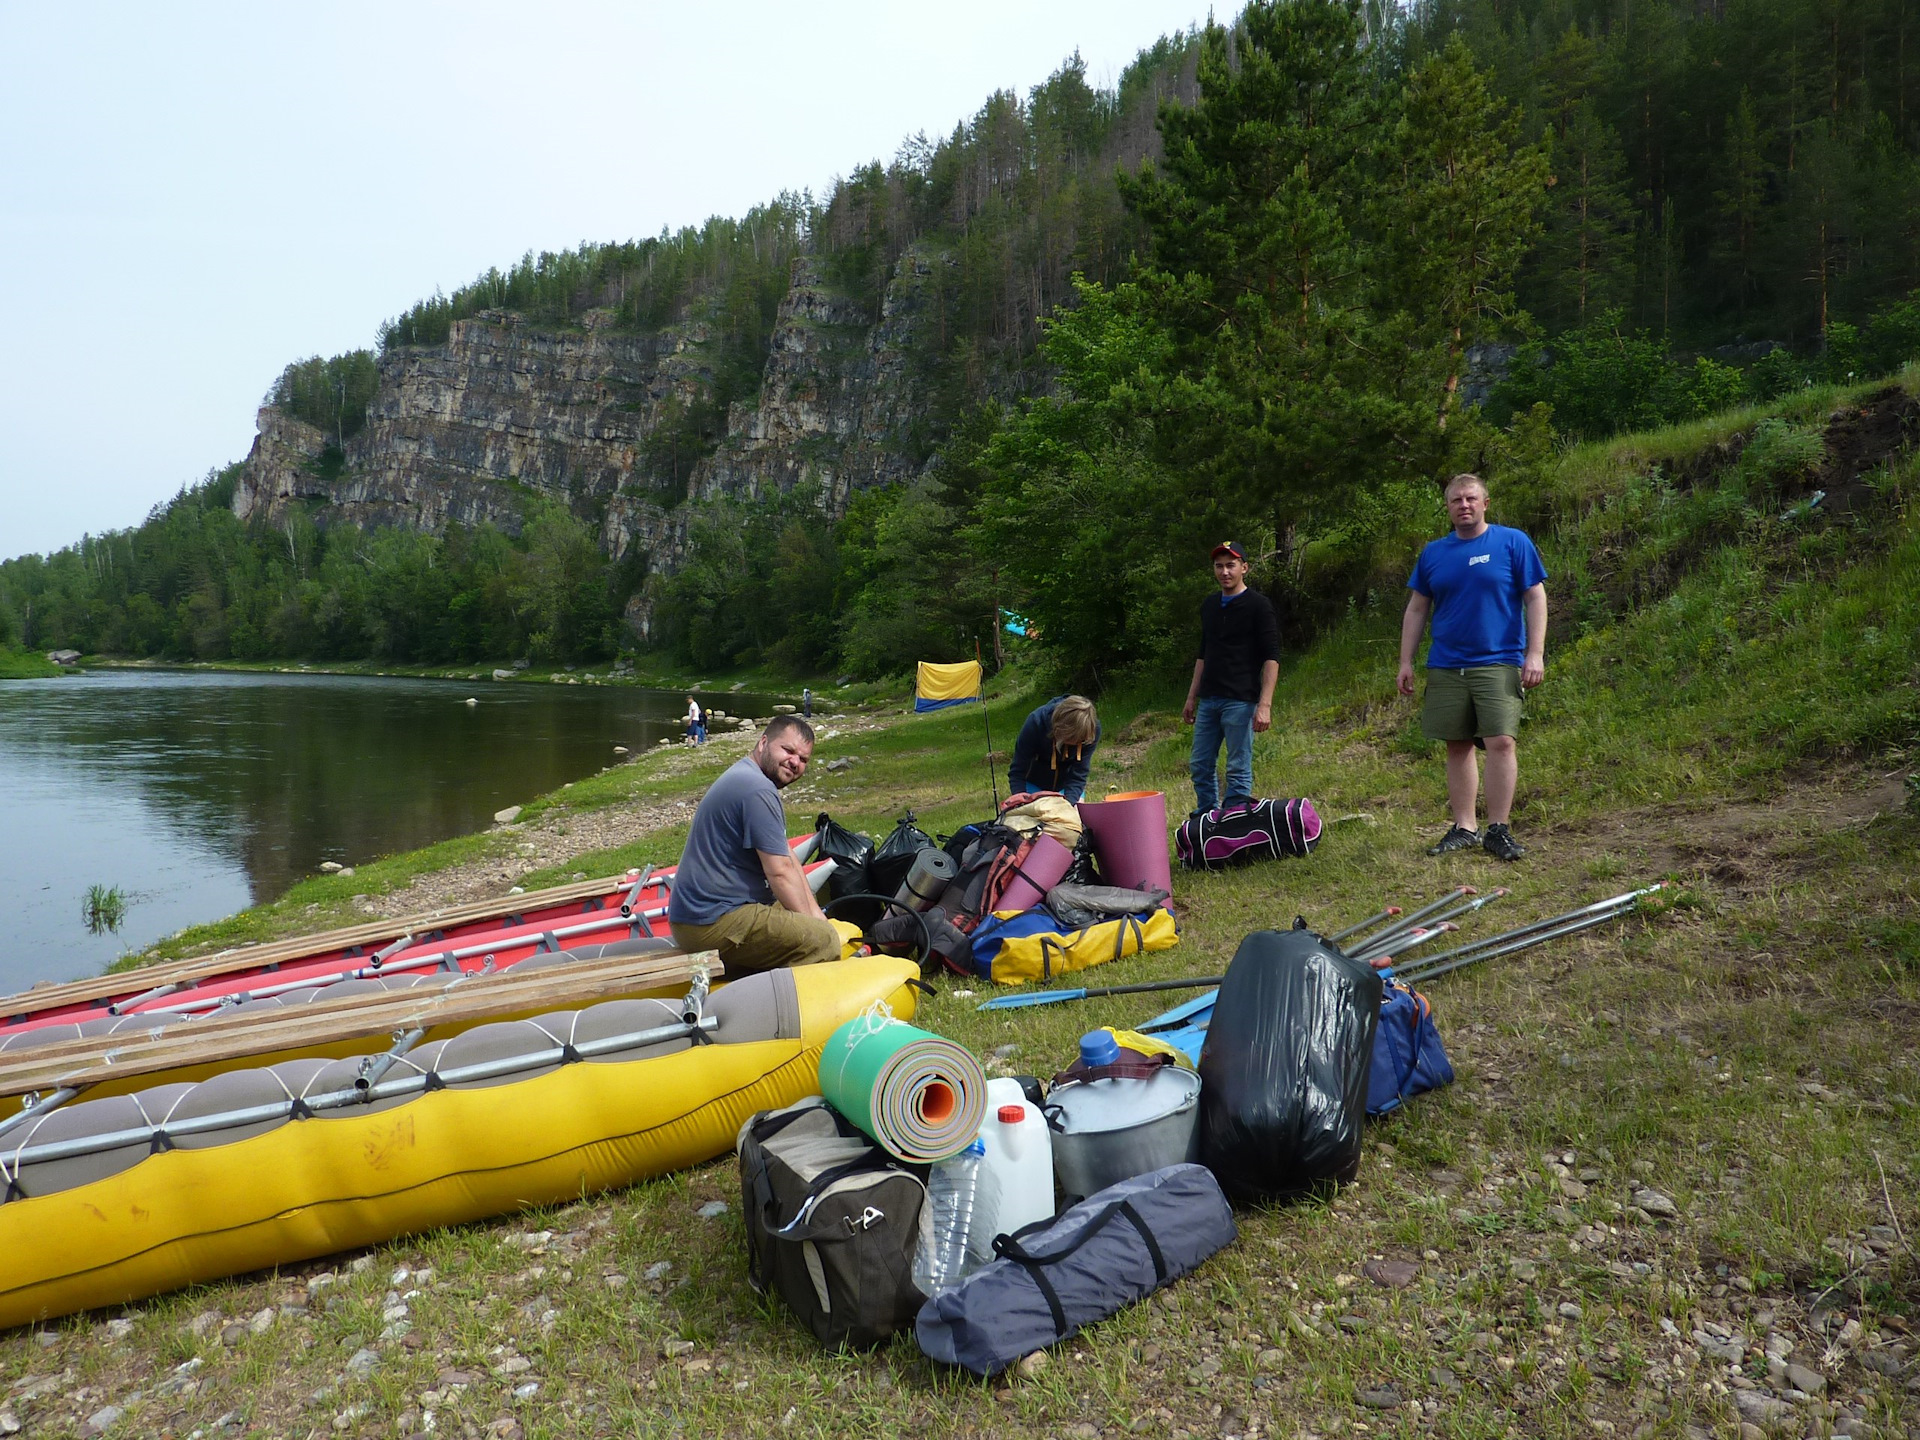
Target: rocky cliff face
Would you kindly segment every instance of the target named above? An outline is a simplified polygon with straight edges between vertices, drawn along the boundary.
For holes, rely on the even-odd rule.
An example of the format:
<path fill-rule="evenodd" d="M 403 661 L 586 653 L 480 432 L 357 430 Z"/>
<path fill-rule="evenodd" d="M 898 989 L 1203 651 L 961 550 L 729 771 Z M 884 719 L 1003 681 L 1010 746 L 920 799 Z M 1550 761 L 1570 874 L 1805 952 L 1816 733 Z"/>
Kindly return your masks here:
<path fill-rule="evenodd" d="M 683 494 L 664 494 L 646 468 L 647 441 L 676 410 L 695 404 L 712 384 L 716 354 L 707 328 L 696 319 L 651 333 L 618 329 L 607 312 L 590 312 L 576 328 L 539 328 L 512 314 L 491 311 L 454 324 L 444 346 L 395 349 L 380 359 L 380 381 L 365 427 L 333 451 L 324 433 L 267 407 L 233 503 L 238 515 L 278 519 L 294 507 L 312 508 L 319 519 L 429 529 L 488 522 L 515 533 L 528 498 L 540 496 L 602 523 L 603 544 L 616 557 L 637 550 L 653 570 L 672 571 L 684 557 L 686 500 L 717 497 L 752 498 L 812 481 L 836 516 L 856 489 L 907 477 L 922 461 L 915 440 L 919 395 L 907 358 L 928 278 L 946 258 L 909 250 L 898 266 L 877 321 L 861 306 L 831 291 L 811 260 L 798 262 L 771 335 L 758 397 L 731 405 L 724 439 L 693 470 Z"/>

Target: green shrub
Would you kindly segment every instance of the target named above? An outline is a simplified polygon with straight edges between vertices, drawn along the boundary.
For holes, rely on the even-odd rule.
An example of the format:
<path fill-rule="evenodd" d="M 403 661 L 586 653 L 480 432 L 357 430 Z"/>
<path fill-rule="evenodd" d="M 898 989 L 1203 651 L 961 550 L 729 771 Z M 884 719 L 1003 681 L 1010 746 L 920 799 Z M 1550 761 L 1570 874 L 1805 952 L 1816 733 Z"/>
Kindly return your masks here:
<path fill-rule="evenodd" d="M 1824 443 L 1818 426 L 1797 425 L 1777 417 L 1761 420 L 1739 459 L 1739 476 L 1753 488 L 1769 490 L 1818 468 L 1825 454 Z"/>

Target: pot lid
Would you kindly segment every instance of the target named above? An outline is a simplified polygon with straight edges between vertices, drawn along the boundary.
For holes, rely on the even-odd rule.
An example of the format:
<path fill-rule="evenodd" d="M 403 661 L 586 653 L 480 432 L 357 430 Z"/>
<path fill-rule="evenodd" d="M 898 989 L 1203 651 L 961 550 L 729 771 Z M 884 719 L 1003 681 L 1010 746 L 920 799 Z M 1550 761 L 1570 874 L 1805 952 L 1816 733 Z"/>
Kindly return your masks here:
<path fill-rule="evenodd" d="M 1065 1134 L 1105 1133 L 1135 1128 L 1191 1108 L 1197 1103 L 1201 1083 L 1197 1073 L 1183 1068 L 1165 1067 L 1147 1079 L 1105 1078 L 1059 1084 L 1049 1093 L 1047 1109 L 1055 1114 L 1055 1128 Z"/>

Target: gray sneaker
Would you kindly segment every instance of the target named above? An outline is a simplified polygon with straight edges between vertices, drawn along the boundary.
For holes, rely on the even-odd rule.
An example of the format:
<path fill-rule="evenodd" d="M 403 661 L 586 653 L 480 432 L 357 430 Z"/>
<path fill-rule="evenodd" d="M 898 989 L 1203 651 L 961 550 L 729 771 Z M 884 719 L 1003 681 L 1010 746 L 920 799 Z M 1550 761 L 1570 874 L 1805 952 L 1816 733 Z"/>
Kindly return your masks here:
<path fill-rule="evenodd" d="M 1510 862 L 1519 860 L 1527 853 L 1525 848 L 1513 837 L 1507 824 L 1497 823 L 1488 825 L 1484 837 L 1484 849 L 1496 859 Z"/>
<path fill-rule="evenodd" d="M 1439 842 L 1425 851 L 1428 856 L 1438 856 L 1463 850 L 1477 848 L 1482 844 L 1482 838 L 1479 832 L 1463 827 L 1455 823 Z"/>

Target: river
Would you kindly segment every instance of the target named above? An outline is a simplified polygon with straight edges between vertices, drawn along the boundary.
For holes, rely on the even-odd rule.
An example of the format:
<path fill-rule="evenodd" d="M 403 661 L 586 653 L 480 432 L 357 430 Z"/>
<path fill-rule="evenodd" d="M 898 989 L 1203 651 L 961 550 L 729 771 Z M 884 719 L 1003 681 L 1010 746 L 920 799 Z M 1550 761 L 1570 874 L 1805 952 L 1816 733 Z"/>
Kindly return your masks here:
<path fill-rule="evenodd" d="M 41 681 L 0 681 L 0 899 L 11 916 L 9 942 L 0 952 L 0 994 L 97 973 L 125 952 L 141 950 L 168 933 L 277 897 L 328 859 L 350 865 L 487 827 L 495 813 L 611 764 L 616 744 L 638 751 L 677 730 L 685 693 L 621 687 L 139 669 L 102 671 Z M 120 888 L 128 901 L 119 930 L 89 933 L 83 901 L 92 885 Z M 736 713 L 764 713 L 765 697 L 717 693 L 713 703 Z"/>

